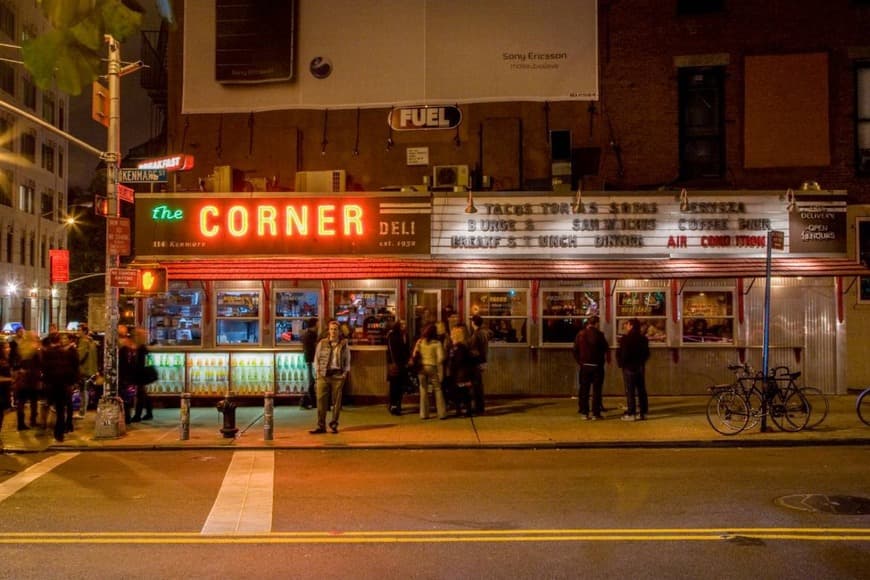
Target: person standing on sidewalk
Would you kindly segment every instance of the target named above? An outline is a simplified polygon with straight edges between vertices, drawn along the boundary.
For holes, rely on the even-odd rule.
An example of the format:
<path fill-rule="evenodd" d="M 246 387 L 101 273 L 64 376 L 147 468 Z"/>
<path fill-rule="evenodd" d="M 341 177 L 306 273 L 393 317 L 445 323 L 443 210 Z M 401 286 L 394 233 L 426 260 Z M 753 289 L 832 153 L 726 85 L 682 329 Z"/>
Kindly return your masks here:
<path fill-rule="evenodd" d="M 306 324 L 306 329 L 302 336 L 301 340 L 308 384 L 307 391 L 303 396 L 300 403 L 300 408 L 305 409 L 311 409 L 316 406 L 315 375 L 314 361 L 318 340 L 318 335 L 317 328 L 318 322 L 317 318 L 310 318 Z"/>
<path fill-rule="evenodd" d="M 410 341 L 407 329 L 407 322 L 403 320 L 397 320 L 386 337 L 387 347 L 387 361 L 389 392 L 389 412 L 397 417 L 401 415 L 402 400 L 408 379 L 408 365 L 410 361 Z"/>
<path fill-rule="evenodd" d="M 597 420 L 603 418 L 600 410 L 602 406 L 602 391 L 604 379 L 604 367 L 609 350 L 609 344 L 605 336 L 599 329 L 600 320 L 598 316 L 591 316 L 588 320 L 585 328 L 576 335 L 572 349 L 572 353 L 579 367 L 579 412 L 584 420 Z M 590 415 L 590 389 L 592 396 L 592 408 L 594 412 Z"/>
<path fill-rule="evenodd" d="M 327 336 L 319 341 L 316 348 L 314 360 L 316 370 L 317 418 L 317 427 L 308 432 L 312 434 L 321 434 L 326 433 L 326 417 L 329 406 L 330 394 L 332 401 L 332 415 L 329 427 L 333 433 L 338 433 L 338 429 L 342 400 L 342 390 L 351 369 L 350 352 L 347 340 L 341 337 L 339 333 L 339 323 L 332 319 L 328 324 Z"/>
<path fill-rule="evenodd" d="M 55 416 L 54 439 L 58 442 L 63 442 L 65 433 L 72 428 L 66 424 L 66 408 L 68 403 L 70 389 L 77 379 L 78 362 L 75 348 L 62 346 L 59 334 L 55 332 L 48 335 L 46 340 L 47 344 L 42 353 L 42 371 L 44 387 L 48 401 L 55 408 Z"/>
<path fill-rule="evenodd" d="M 622 369 L 627 401 L 627 412 L 621 419 L 627 421 L 644 420 L 648 411 L 648 398 L 645 383 L 645 365 L 650 356 L 649 341 L 642 331 L 640 321 L 636 318 L 632 318 L 625 323 L 625 333 L 620 338 L 617 353 L 617 363 Z"/>
<path fill-rule="evenodd" d="M 148 333 L 146 329 L 138 327 L 134 331 L 135 363 L 135 383 L 136 387 L 135 408 L 135 413 L 131 420 L 132 422 L 147 421 L 153 419 L 153 405 L 147 387 L 149 383 L 147 383 L 144 372 L 147 360 L 147 356 L 149 351 L 147 347 L 148 337 Z M 146 413 L 143 415 L 143 408 Z"/>
<path fill-rule="evenodd" d="M 89 334 L 89 327 L 85 324 L 79 324 L 78 329 L 77 353 L 78 361 L 78 371 L 79 385 L 81 400 L 81 406 L 78 415 L 80 419 L 85 416 L 89 402 L 88 397 L 87 380 L 96 374 L 98 369 L 98 356 L 96 344 Z"/>
<path fill-rule="evenodd" d="M 485 409 L 483 375 L 486 368 L 488 353 L 489 332 L 483 328 L 483 318 L 477 314 L 471 317 L 472 331 L 468 344 L 473 367 L 471 380 L 472 384 L 472 394 L 474 414 L 478 415 L 482 415 Z"/>
<path fill-rule="evenodd" d="M 420 338 L 415 345 L 412 355 L 414 359 L 419 352 L 422 366 L 418 374 L 419 379 L 420 419 L 428 419 L 430 411 L 429 400 L 429 391 L 434 391 L 437 415 L 441 419 L 446 419 L 446 404 L 442 386 L 445 352 L 442 342 L 438 339 L 435 324 L 429 324 L 423 330 Z"/>

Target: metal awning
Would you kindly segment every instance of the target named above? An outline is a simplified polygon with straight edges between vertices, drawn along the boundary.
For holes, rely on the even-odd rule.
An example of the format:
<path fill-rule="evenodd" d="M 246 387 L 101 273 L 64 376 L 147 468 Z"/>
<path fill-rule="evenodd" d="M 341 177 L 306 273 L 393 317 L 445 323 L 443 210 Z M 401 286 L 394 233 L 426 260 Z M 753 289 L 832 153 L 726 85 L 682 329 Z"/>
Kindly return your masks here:
<path fill-rule="evenodd" d="M 400 278 L 461 279 L 529 279 L 552 280 L 594 279 L 678 279 L 701 278 L 750 278 L 766 276 L 766 260 L 762 258 L 685 259 L 601 260 L 454 260 L 427 258 L 326 258 L 273 257 L 269 258 L 237 258 L 161 261 L 172 280 L 243 280 Z M 852 259 L 815 257 L 807 258 L 790 257 L 772 259 L 772 275 L 785 277 L 870 276 L 870 270 Z"/>

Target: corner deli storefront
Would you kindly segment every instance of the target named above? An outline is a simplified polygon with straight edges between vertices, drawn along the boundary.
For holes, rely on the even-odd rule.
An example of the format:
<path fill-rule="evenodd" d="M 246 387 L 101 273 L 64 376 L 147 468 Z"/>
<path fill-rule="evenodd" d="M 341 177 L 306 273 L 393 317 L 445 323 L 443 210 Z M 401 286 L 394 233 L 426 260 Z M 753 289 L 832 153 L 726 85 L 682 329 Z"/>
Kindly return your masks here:
<path fill-rule="evenodd" d="M 161 380 L 150 387 L 153 395 L 219 397 L 229 391 L 240 396 L 299 396 L 306 386 L 300 339 L 306 320 L 337 318 L 352 345 L 351 394 L 361 399 L 386 397 L 386 331 L 397 318 L 406 319 L 414 336 L 430 321 L 450 323 L 480 314 L 492 333 L 486 395 L 569 395 L 576 389 L 576 372 L 569 345 L 587 317 L 599 314 L 606 337 L 614 346 L 626 318 L 639 317 L 653 349 L 647 377 L 651 394 L 701 394 L 709 384 L 727 379 L 726 363 L 744 359 L 759 368 L 763 341 L 764 292 L 768 231 L 785 232 L 785 249 L 772 251 L 770 363 L 802 371 L 804 380 L 830 393 L 845 392 L 845 341 L 844 294 L 865 269 L 846 257 L 846 196 L 821 192 L 792 199 L 777 191 L 678 194 L 640 193 L 584 194 L 579 207 L 575 197 L 544 192 L 446 193 L 399 195 L 394 193 L 310 194 L 299 193 L 137 194 L 135 228 L 135 265 L 159 265 L 168 269 L 169 292 L 140 300 L 136 316 L 154 343 L 151 356 Z M 611 356 L 604 392 L 622 394 L 622 379 Z"/>

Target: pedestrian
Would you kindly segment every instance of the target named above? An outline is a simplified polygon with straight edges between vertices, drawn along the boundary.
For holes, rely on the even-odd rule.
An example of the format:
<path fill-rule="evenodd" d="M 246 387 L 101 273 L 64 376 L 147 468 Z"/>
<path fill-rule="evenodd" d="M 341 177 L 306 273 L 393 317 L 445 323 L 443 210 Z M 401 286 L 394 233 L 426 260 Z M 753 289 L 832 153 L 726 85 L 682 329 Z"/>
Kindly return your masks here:
<path fill-rule="evenodd" d="M 16 337 L 11 345 L 10 357 L 12 362 L 13 374 L 13 392 L 16 403 L 17 428 L 21 432 L 37 425 L 38 401 L 40 393 L 41 355 L 41 345 L 36 332 L 20 328 L 16 333 Z M 29 403 L 30 428 L 25 422 L 25 403 Z"/>
<path fill-rule="evenodd" d="M 3 339 L 0 343 L 0 432 L 2 429 L 3 419 L 6 411 L 10 406 L 10 397 L 13 379 L 12 378 L 11 345 L 9 341 Z"/>
<path fill-rule="evenodd" d="M 124 406 L 125 423 L 129 425 L 132 421 L 133 409 L 135 405 L 137 390 L 137 378 L 138 372 L 137 365 L 136 346 L 125 325 L 118 325 L 118 348 L 117 363 L 118 367 L 117 394 Z"/>
<path fill-rule="evenodd" d="M 469 417 L 473 415 L 472 404 L 473 376 L 477 365 L 468 345 L 469 339 L 468 329 L 465 324 L 461 323 L 452 327 L 450 348 L 447 354 L 447 376 L 444 381 L 450 383 L 450 390 L 453 395 L 453 401 L 457 416 L 464 414 Z"/>
<path fill-rule="evenodd" d="M 329 427 L 333 433 L 338 433 L 339 421 L 342 402 L 342 391 L 351 368 L 350 351 L 347 339 L 341 337 L 338 322 L 334 320 L 330 320 L 327 327 L 327 336 L 317 343 L 314 360 L 316 370 L 317 426 L 309 432 L 313 434 L 321 434 L 326 432 L 326 417 L 329 406 L 330 396 L 332 401 L 332 415 Z"/>
<path fill-rule="evenodd" d="M 483 376 L 487 365 L 489 334 L 488 330 L 484 328 L 482 316 L 474 315 L 471 319 L 472 331 L 468 344 L 473 363 L 472 386 L 472 396 L 475 415 L 482 415 L 485 409 Z"/>
<path fill-rule="evenodd" d="M 148 333 L 146 329 L 137 326 L 134 332 L 133 342 L 135 350 L 135 384 L 136 388 L 135 407 L 135 413 L 131 420 L 133 422 L 147 421 L 153 419 L 153 405 L 147 387 L 150 383 L 146 377 L 145 370 L 149 351 L 147 347 L 148 339 Z"/>
<path fill-rule="evenodd" d="M 67 431 L 66 418 L 66 409 L 72 384 L 76 382 L 78 374 L 78 363 L 76 351 L 72 348 L 62 345 L 60 335 L 56 332 L 48 335 L 47 340 L 47 347 L 44 348 L 41 356 L 43 384 L 48 401 L 55 409 L 55 415 L 54 438 L 56 442 L 63 442 L 64 436 Z"/>
<path fill-rule="evenodd" d="M 604 367 L 609 350 L 609 344 L 605 336 L 599 329 L 599 316 L 590 316 L 585 327 L 576 335 L 572 348 L 572 353 L 579 367 L 579 412 L 584 420 L 590 419 L 595 420 L 602 419 L 601 409 L 602 403 L 602 391 L 605 373 Z M 592 411 L 590 415 L 590 390 L 592 397 Z"/>
<path fill-rule="evenodd" d="M 98 356 L 96 342 L 90 337 L 88 325 L 83 323 L 77 327 L 78 336 L 77 347 L 79 388 L 81 400 L 81 405 L 78 415 L 80 419 L 85 416 L 89 403 L 89 397 L 87 385 L 87 381 L 98 372 Z"/>
<path fill-rule="evenodd" d="M 68 382 L 66 389 L 65 422 L 65 430 L 67 433 L 72 432 L 74 428 L 73 419 L 73 409 L 72 404 L 74 391 L 78 382 L 78 356 L 77 347 L 68 333 L 54 333 L 59 335 L 60 348 L 65 352 L 67 357 L 72 356 L 76 361 L 74 377 L 72 381 Z"/>
<path fill-rule="evenodd" d="M 420 419 L 428 419 L 430 410 L 429 399 L 429 391 L 434 392 L 437 415 L 440 420 L 446 418 L 446 406 L 444 394 L 442 389 L 443 367 L 445 356 L 443 344 L 437 337 L 437 333 L 435 324 L 429 324 L 423 330 L 420 338 L 415 345 L 412 358 L 419 354 L 421 361 L 421 367 L 418 373 L 419 382 L 420 410 Z"/>
<path fill-rule="evenodd" d="M 389 412 L 399 417 L 402 413 L 402 400 L 408 380 L 408 366 L 411 361 L 411 349 L 406 320 L 397 320 L 386 336 L 387 348 L 387 376 L 389 387 Z"/>
<path fill-rule="evenodd" d="M 300 408 L 305 409 L 311 409 L 316 406 L 315 375 L 314 361 L 319 336 L 317 330 L 318 318 L 310 318 L 306 323 L 306 328 L 301 338 L 304 362 L 305 362 L 307 383 L 307 390 L 303 395 L 300 402 Z"/>
<path fill-rule="evenodd" d="M 648 397 L 645 384 L 645 365 L 650 356 L 649 343 L 648 339 L 641 330 L 641 322 L 636 318 L 631 318 L 625 324 L 625 333 L 620 337 L 617 352 L 617 363 L 622 369 L 627 401 L 627 410 L 621 419 L 627 421 L 644 420 L 648 412 Z"/>

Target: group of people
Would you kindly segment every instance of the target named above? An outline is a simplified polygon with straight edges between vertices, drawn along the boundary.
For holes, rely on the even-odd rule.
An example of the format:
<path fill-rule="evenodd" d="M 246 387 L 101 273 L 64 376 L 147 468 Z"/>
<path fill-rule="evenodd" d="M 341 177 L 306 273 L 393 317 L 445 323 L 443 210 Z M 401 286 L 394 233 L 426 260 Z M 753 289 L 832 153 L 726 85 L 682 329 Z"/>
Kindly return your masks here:
<path fill-rule="evenodd" d="M 54 439 L 62 443 L 66 434 L 74 430 L 74 395 L 78 394 L 78 417 L 83 417 L 88 403 L 85 381 L 97 373 L 97 348 L 86 325 L 80 325 L 75 342 L 68 333 L 59 333 L 54 326 L 42 341 L 35 331 L 29 331 L 21 327 L 9 341 L 3 341 L 0 350 L 0 428 L 7 408 L 15 407 L 18 431 L 26 431 L 39 424 L 45 425 L 45 419 L 39 417 L 40 399 L 45 401 L 43 408 L 53 407 L 56 415 L 54 430 Z M 29 407 L 29 426 L 25 411 Z"/>
<path fill-rule="evenodd" d="M 605 336 L 599 327 L 600 321 L 599 316 L 591 316 L 582 330 L 576 336 L 571 350 L 579 368 L 579 412 L 584 420 L 603 420 L 602 390 L 605 376 L 605 365 L 610 355 L 610 346 Z M 618 366 L 622 369 L 626 398 L 626 410 L 621 419 L 625 421 L 633 421 L 644 420 L 648 412 L 648 397 L 645 381 L 645 365 L 650 356 L 649 340 L 641 330 L 641 323 L 636 317 L 624 322 L 624 332 L 620 337 L 616 354 Z"/>

